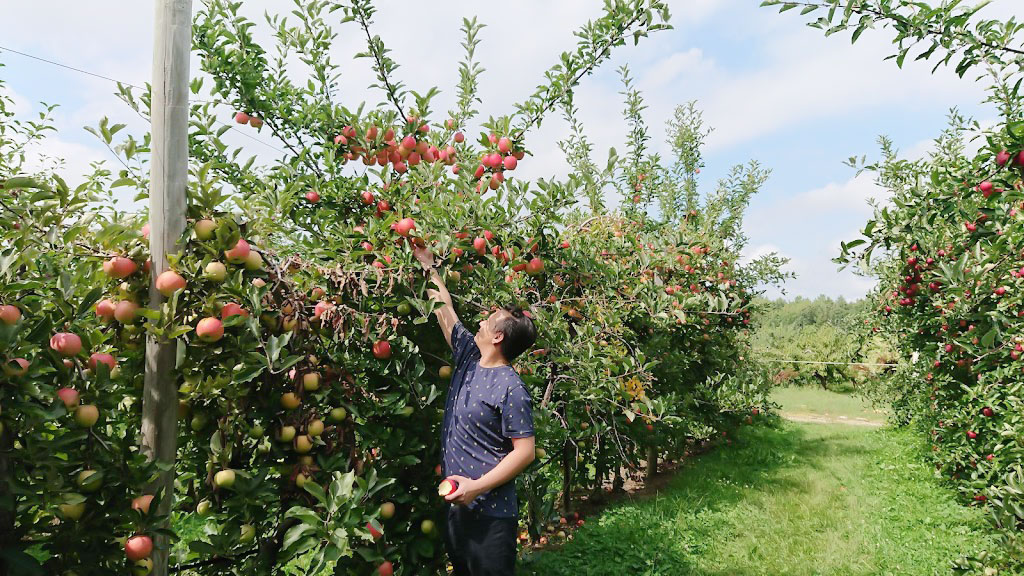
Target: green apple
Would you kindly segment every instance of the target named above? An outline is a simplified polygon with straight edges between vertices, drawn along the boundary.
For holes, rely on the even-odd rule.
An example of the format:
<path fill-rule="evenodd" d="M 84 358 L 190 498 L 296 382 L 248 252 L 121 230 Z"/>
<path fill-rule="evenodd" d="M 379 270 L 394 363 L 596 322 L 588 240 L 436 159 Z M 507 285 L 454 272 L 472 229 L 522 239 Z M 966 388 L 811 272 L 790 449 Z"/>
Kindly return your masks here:
<path fill-rule="evenodd" d="M 207 422 L 207 417 L 203 414 L 195 414 L 192 419 L 190 423 L 191 429 L 196 432 L 200 432 L 206 426 Z"/>
<path fill-rule="evenodd" d="M 222 262 L 216 261 L 211 261 L 204 269 L 206 278 L 217 283 L 221 283 L 225 281 L 228 273 L 226 267 Z"/>
<path fill-rule="evenodd" d="M 315 372 L 304 374 L 303 379 L 303 386 L 304 390 L 309 391 L 315 391 L 319 389 L 320 385 L 320 378 L 319 374 Z"/>
<path fill-rule="evenodd" d="M 384 519 L 389 519 L 393 517 L 395 513 L 396 509 L 395 504 L 391 502 L 386 502 L 381 505 L 380 510 L 380 517 Z"/>
<path fill-rule="evenodd" d="M 429 519 L 424 519 L 421 524 L 421 529 L 422 533 L 428 535 L 432 533 L 435 526 L 433 521 Z"/>
<path fill-rule="evenodd" d="M 288 392 L 281 396 L 280 401 L 281 406 L 287 410 L 293 410 L 299 407 L 301 400 L 296 394 L 292 392 Z"/>
<path fill-rule="evenodd" d="M 255 538 L 256 532 L 255 527 L 250 524 L 243 524 L 241 527 L 239 539 L 239 543 L 245 544 L 246 543 L 251 543 Z"/>
<path fill-rule="evenodd" d="M 212 505 L 210 501 L 206 500 L 201 500 L 197 505 L 196 509 L 196 513 L 200 516 L 206 516 L 210 511 Z"/>
<path fill-rule="evenodd" d="M 310 421 L 307 427 L 307 431 L 309 436 L 316 437 L 320 436 L 324 430 L 324 424 L 322 420 L 318 419 L 313 419 L 315 420 Z"/>
<path fill-rule="evenodd" d="M 62 515 L 67 519 L 73 521 L 78 521 L 84 514 L 86 507 L 85 499 L 84 495 L 71 493 L 67 495 L 68 502 L 59 505 L 58 507 Z"/>
<path fill-rule="evenodd" d="M 347 416 L 347 410 L 343 407 L 338 407 L 330 410 L 330 418 L 333 422 L 338 423 L 344 421 Z"/>
<path fill-rule="evenodd" d="M 83 492 L 92 493 L 97 491 L 102 487 L 103 479 L 103 473 L 95 470 L 83 470 L 76 476 L 76 484 Z"/>
<path fill-rule="evenodd" d="M 308 435 L 303 435 L 295 438 L 295 444 L 294 448 L 297 453 L 301 454 L 305 454 L 311 451 L 313 444 L 312 438 Z"/>
<path fill-rule="evenodd" d="M 216 473 L 214 480 L 215 485 L 219 488 L 228 488 L 232 487 L 236 479 L 236 475 L 234 471 L 230 469 L 225 469 Z"/>
<path fill-rule="evenodd" d="M 144 558 L 133 563 L 132 572 L 133 576 L 146 576 L 152 572 L 153 566 L 153 561 L 149 558 Z"/>
<path fill-rule="evenodd" d="M 278 437 L 280 441 L 285 442 L 291 442 L 295 438 L 296 434 L 296 430 L 294 426 L 287 425 L 281 427 Z"/>

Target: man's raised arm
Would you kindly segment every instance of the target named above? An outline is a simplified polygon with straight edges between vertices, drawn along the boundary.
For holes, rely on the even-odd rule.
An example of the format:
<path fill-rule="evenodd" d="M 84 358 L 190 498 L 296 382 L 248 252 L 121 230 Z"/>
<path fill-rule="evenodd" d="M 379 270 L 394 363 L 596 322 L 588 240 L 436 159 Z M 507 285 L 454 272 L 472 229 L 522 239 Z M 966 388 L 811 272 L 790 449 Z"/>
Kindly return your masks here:
<path fill-rule="evenodd" d="M 437 270 L 433 268 L 434 257 L 428 248 L 416 248 L 414 254 L 418 261 L 422 264 L 424 268 L 430 271 L 431 279 L 436 289 L 428 289 L 427 294 L 430 299 L 439 301 L 444 305 L 434 311 L 448 344 L 452 346 L 451 336 L 454 327 L 459 321 L 454 308 L 451 296 Z"/>

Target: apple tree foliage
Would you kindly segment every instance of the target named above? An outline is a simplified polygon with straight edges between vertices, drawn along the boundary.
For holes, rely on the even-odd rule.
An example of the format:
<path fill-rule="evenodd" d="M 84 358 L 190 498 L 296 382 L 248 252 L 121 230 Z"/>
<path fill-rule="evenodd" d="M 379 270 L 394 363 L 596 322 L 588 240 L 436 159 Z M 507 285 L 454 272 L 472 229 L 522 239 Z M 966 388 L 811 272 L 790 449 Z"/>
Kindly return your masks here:
<path fill-rule="evenodd" d="M 838 263 L 855 266 L 880 279 L 873 297 L 878 316 L 872 330 L 887 337 L 902 359 L 893 376 L 881 383 L 899 421 L 919 426 L 929 439 L 936 474 L 952 483 L 970 505 L 984 506 L 1003 533 L 1006 546 L 955 561 L 955 568 L 963 573 L 995 574 L 1000 567 L 1017 574 L 1024 562 L 1024 440 L 1024 405 L 1020 399 L 1024 380 L 1024 202 L 1024 113 L 1019 92 L 1024 52 L 1018 49 L 1022 23 L 980 18 L 981 7 L 946 1 L 935 7 L 919 1 L 832 1 L 803 3 L 765 2 L 786 9 L 798 7 L 819 17 L 810 24 L 832 33 L 852 29 L 854 41 L 868 27 L 892 28 L 896 33 L 896 63 L 902 66 L 906 58 L 937 60 L 936 67 L 952 64 L 959 75 L 975 72 L 989 85 L 987 101 L 997 107 L 1001 121 L 986 128 L 954 111 L 927 159 L 902 159 L 889 139 L 881 138 L 881 160 L 860 168 L 874 171 L 878 183 L 892 194 L 888 202 L 876 204 L 874 216 L 864 227 L 863 237 L 843 244 Z"/>
<path fill-rule="evenodd" d="M 370 2 L 302 1 L 287 17 L 270 15 L 262 28 L 242 14 L 242 4 L 211 0 L 195 18 L 194 48 L 203 72 L 191 85 L 237 110 L 238 130 L 257 130 L 281 148 L 279 157 L 255 159 L 227 141 L 214 104 L 198 100 L 190 107 L 188 225 L 170 267 L 183 283 L 158 310 L 146 308 L 150 288 L 145 217 L 112 209 L 115 193 L 148 197 L 149 135 L 135 136 L 105 120 L 91 130 L 120 160 L 115 171 L 99 165 L 85 183 L 71 189 L 52 167 L 26 176 L 25 147 L 43 141 L 51 122 L 14 119 L 9 101 L 0 99 L 0 276 L 0 358 L 0 560 L 28 574 L 149 573 L 150 559 L 126 560 L 124 539 L 141 534 L 170 549 L 171 574 L 367 573 L 436 574 L 445 570 L 441 539 L 427 520 L 441 526 L 443 503 L 435 494 L 439 428 L 447 382 L 439 375 L 451 355 L 433 320 L 427 279 L 410 248 L 430 246 L 469 327 L 496 305 L 515 302 L 531 312 L 541 328 L 539 342 L 516 366 L 533 393 L 540 454 L 524 478 L 524 519 L 533 537 L 554 512 L 557 493 L 572 507 L 572 495 L 638 472 L 642 459 L 681 457 L 692 444 L 724 435 L 764 402 L 765 384 L 743 359 L 751 301 L 760 282 L 779 280 L 777 257 L 739 267 L 742 212 L 767 173 L 754 164 L 736 168 L 703 202 L 695 190 L 702 128 L 695 108 L 682 108 L 670 128 L 677 157 L 666 163 L 648 151 L 640 95 L 627 84 L 627 154 L 597 169 L 573 111 L 572 89 L 621 45 L 667 27 L 668 9 L 658 0 L 607 1 L 602 15 L 577 33 L 577 46 L 545 72 L 545 82 L 510 115 L 480 119 L 475 89 L 483 67 L 474 59 L 482 25 L 467 19 L 456 108 L 441 114 L 430 107 L 437 90 L 413 91 L 398 79 L 398 65 L 371 26 L 380 14 Z M 141 500 L 161 468 L 140 455 L 139 437 L 145 337 L 163 336 L 175 341 L 179 412 L 173 494 L 158 494 L 151 505 Z M 564 110 L 575 130 L 563 146 L 575 172 L 566 180 L 521 181 L 513 176 L 518 163 L 531 161 L 525 136 L 555 110 Z M 348 94 L 330 49 L 337 35 L 330 21 L 365 37 L 381 102 L 370 105 Z M 149 97 L 124 87 L 118 94 L 133 111 L 148 119 Z M 637 199 L 612 212 L 599 202 L 611 190 Z M 170 516 L 158 514 L 159 503 L 171 502 Z"/>

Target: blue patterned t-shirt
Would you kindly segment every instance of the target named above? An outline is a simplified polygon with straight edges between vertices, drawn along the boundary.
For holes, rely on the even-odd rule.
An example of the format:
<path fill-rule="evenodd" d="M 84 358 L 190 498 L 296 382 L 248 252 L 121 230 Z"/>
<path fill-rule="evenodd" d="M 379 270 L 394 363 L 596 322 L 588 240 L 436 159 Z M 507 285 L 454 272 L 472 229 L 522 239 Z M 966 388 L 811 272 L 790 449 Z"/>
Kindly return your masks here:
<path fill-rule="evenodd" d="M 442 463 L 444 476 L 457 475 L 478 479 L 495 467 L 513 448 L 511 439 L 529 437 L 534 435 L 530 396 L 519 376 L 511 366 L 483 367 L 479 365 L 481 354 L 472 334 L 459 322 L 454 326 L 451 337 L 455 365 L 448 393 L 442 428 Z M 518 517 L 515 479 L 477 497 L 468 508 L 480 510 L 481 514 L 494 517 Z"/>

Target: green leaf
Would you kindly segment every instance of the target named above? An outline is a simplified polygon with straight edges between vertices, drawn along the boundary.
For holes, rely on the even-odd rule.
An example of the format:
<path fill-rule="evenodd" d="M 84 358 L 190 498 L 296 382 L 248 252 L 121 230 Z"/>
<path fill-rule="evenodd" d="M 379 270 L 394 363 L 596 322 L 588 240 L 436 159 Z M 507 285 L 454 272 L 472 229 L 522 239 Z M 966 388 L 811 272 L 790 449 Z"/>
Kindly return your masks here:
<path fill-rule="evenodd" d="M 316 532 L 316 529 L 312 526 L 308 524 L 298 524 L 291 527 L 286 533 L 282 543 L 283 548 L 290 551 L 293 546 L 300 540 Z"/>

